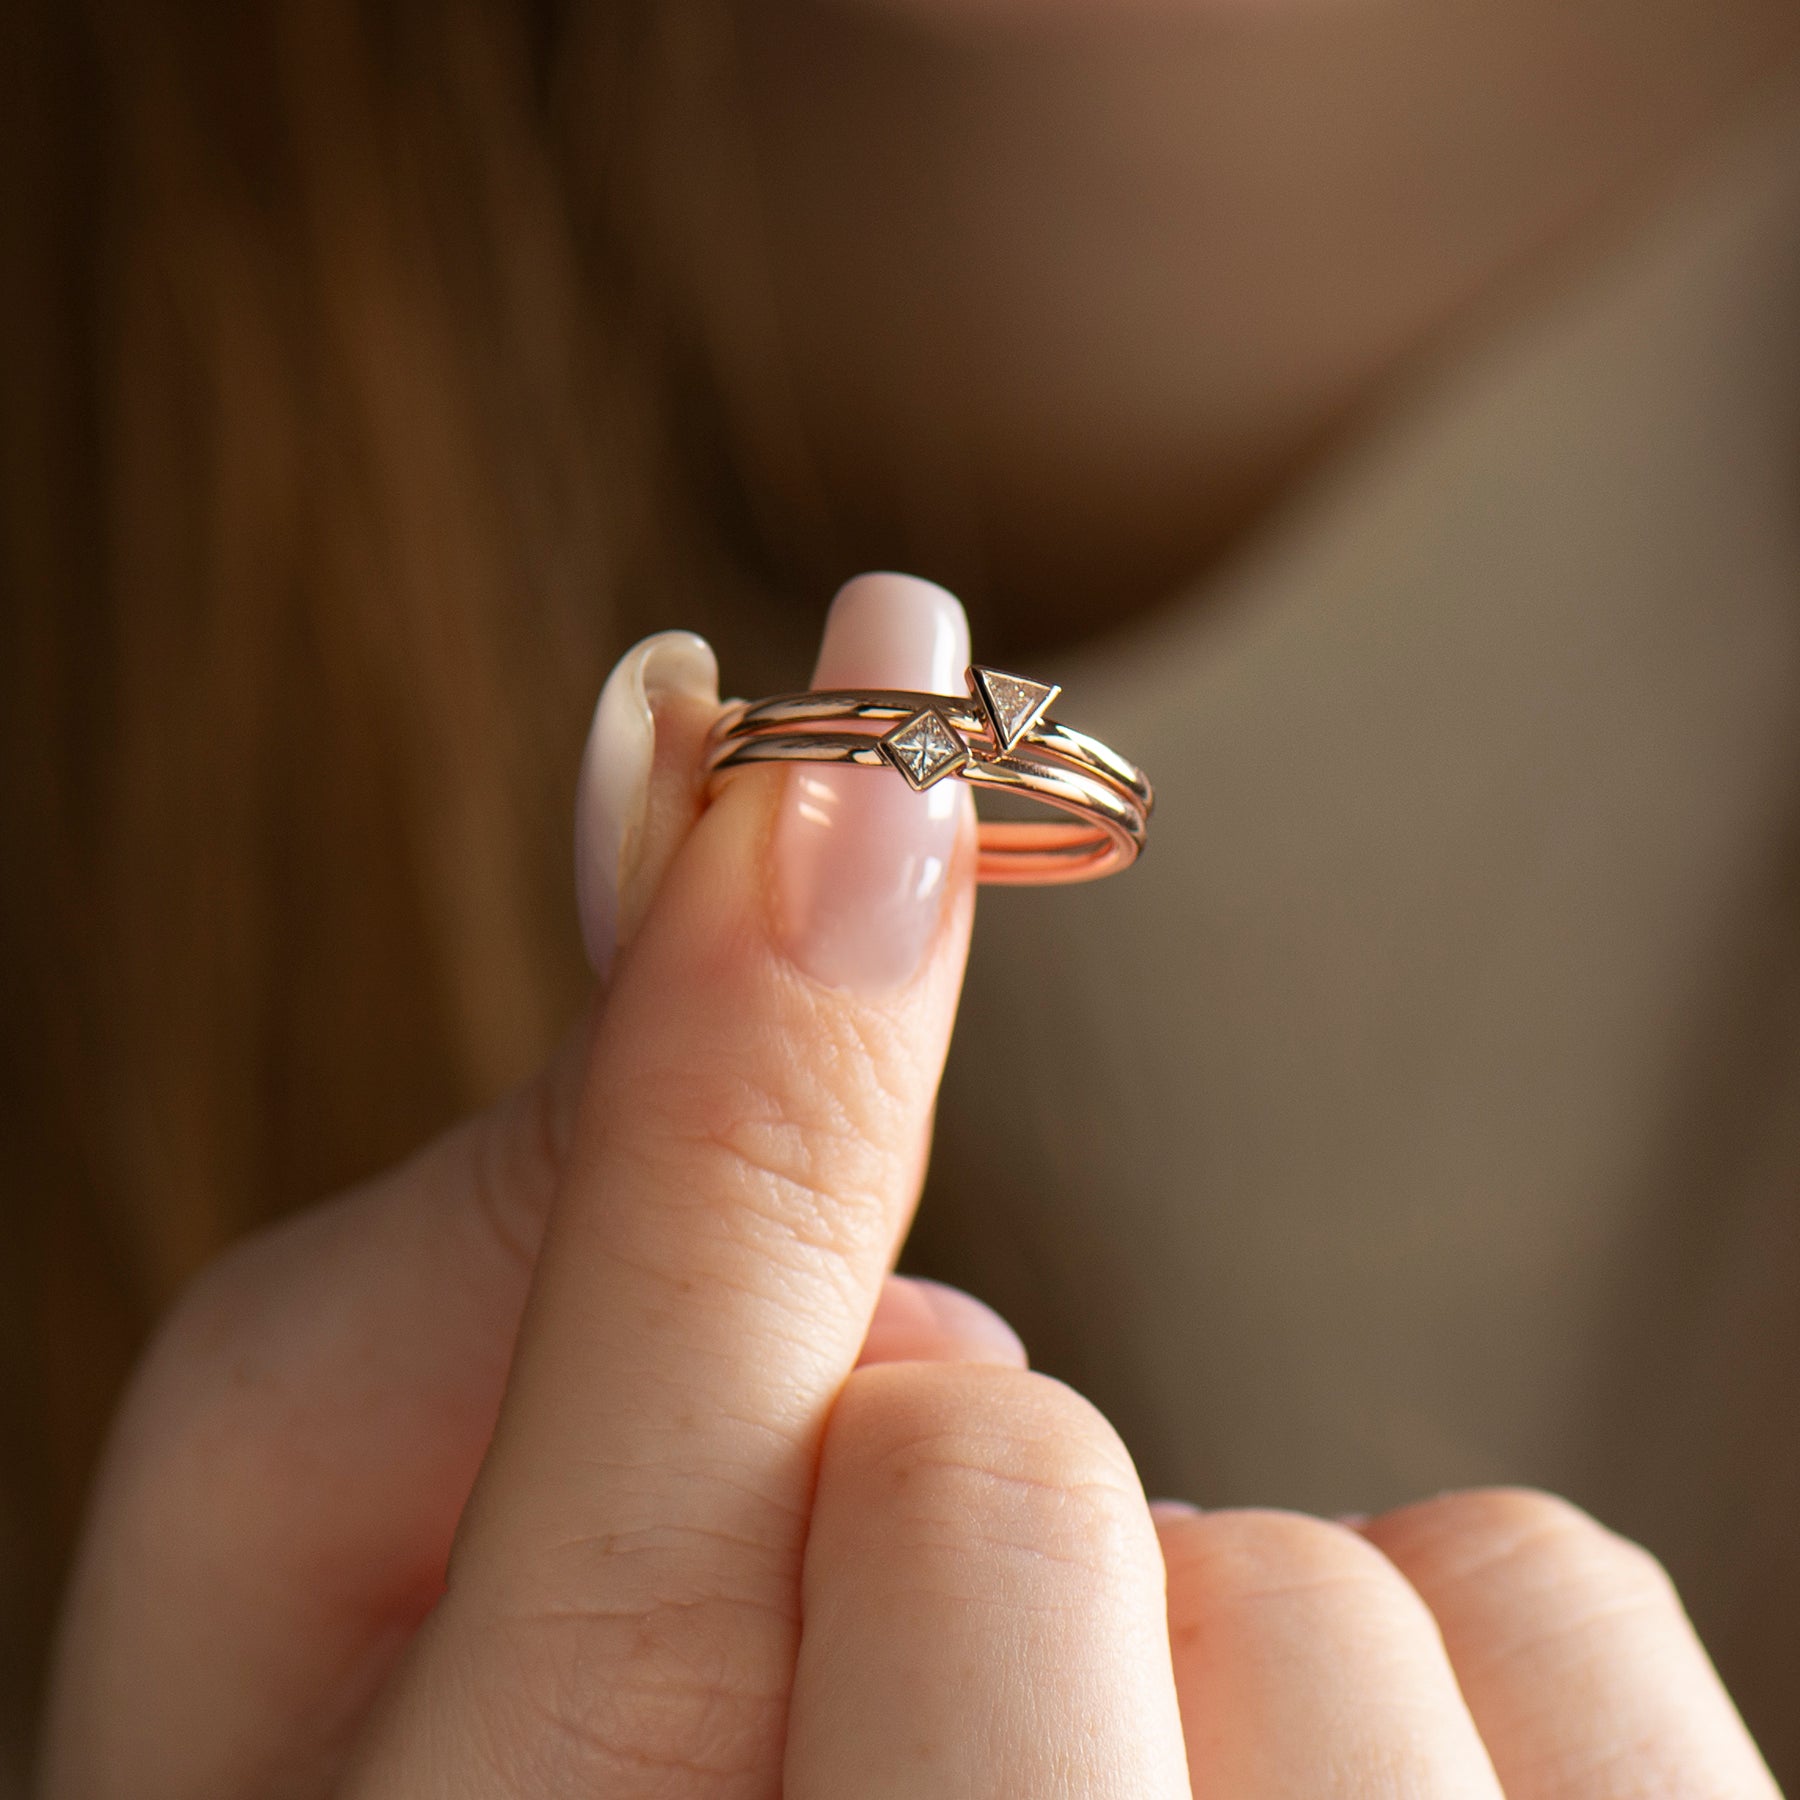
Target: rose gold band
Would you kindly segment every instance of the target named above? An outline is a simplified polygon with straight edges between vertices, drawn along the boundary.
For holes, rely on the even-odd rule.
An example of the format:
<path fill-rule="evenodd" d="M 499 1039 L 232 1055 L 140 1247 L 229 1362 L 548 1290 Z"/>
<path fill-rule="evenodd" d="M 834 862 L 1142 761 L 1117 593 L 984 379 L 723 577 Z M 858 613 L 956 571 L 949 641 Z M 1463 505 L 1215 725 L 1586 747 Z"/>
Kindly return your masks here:
<path fill-rule="evenodd" d="M 1144 773 L 1105 745 L 1046 716 L 1056 688 L 978 666 L 969 670 L 969 698 L 890 690 L 828 690 L 736 703 L 715 724 L 707 759 L 714 780 L 749 764 L 790 761 L 838 763 L 897 773 L 919 790 L 956 776 L 976 787 L 1039 802 L 1066 816 L 1047 821 L 982 820 L 978 877 L 986 883 L 1015 885 L 1072 882 L 1097 878 L 1128 867 L 1143 849 L 1154 795 Z M 890 725 L 884 734 L 853 727 Z"/>

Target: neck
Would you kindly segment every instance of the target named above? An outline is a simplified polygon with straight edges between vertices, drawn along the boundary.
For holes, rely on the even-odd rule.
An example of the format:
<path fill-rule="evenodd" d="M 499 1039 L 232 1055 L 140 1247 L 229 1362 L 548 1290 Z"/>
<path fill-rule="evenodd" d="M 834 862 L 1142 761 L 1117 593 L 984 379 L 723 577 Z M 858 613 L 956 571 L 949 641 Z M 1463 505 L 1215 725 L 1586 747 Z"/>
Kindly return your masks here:
<path fill-rule="evenodd" d="M 807 579 L 863 562 L 910 567 L 965 591 L 989 641 L 1025 649 L 1080 636 L 1158 598 L 1209 560 L 1423 348 L 1481 303 L 1494 304 L 1602 217 L 1652 193 L 1680 160 L 1763 90 L 1800 41 L 1789 0 L 1383 0 L 1114 27 L 1012 23 L 952 35 L 894 24 L 865 6 L 744 9 L 738 72 L 771 342 L 750 351 L 780 366 L 794 452 L 761 469 L 765 517 L 796 521 L 795 543 L 818 544 L 821 518 L 835 532 L 815 571 L 810 550 L 787 559 Z"/>

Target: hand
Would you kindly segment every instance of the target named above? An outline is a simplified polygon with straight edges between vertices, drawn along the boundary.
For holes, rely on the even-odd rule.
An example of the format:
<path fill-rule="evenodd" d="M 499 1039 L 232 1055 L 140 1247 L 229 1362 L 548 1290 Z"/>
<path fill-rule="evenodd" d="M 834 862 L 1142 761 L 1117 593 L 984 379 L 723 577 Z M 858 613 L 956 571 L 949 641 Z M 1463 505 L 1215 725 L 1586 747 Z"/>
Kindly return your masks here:
<path fill-rule="evenodd" d="M 696 820 L 689 776 L 717 697 L 678 646 L 662 659 L 647 818 L 589 767 L 587 857 L 626 846 L 621 903 L 588 892 L 583 922 L 602 963 L 657 886 L 590 1028 L 543 1080 L 386 1177 L 245 1247 L 200 1281 L 152 1350 L 115 1430 L 65 1620 L 45 1753 L 49 1800 L 238 1800 L 267 1795 L 846 1795 L 945 1769 L 1017 1792 L 1173 1793 L 1182 1762 L 1156 1537 L 1128 1458 L 1091 1407 L 1024 1370 L 1016 1339 L 973 1301 L 883 1280 L 915 1199 L 966 949 L 974 858 L 966 792 L 951 782 L 923 797 L 857 769 L 735 779 Z M 884 576 L 853 585 L 835 607 L 818 674 L 823 681 L 954 689 L 968 655 L 960 608 L 927 585 Z M 641 879 L 650 841 L 678 843 L 658 884 Z M 597 744 L 626 717 L 603 706 Z"/>
<path fill-rule="evenodd" d="M 1104 1420 L 1065 1388 L 1029 1373 L 1007 1328 L 968 1297 L 884 1277 L 914 1199 L 966 942 L 972 850 L 960 797 L 927 808 L 850 770 L 820 782 L 735 782 L 696 823 L 686 775 L 715 705 L 709 682 L 680 679 L 659 698 L 646 820 L 614 795 L 597 840 L 628 872 L 583 910 L 598 960 L 632 936 L 594 1023 L 538 1083 L 383 1179 L 238 1251 L 198 1285 L 147 1359 L 115 1434 L 65 1623 L 47 1746 L 47 1800 L 247 1800 L 247 1796 L 604 1795 L 700 1800 L 998 1794 L 1116 1800 L 1427 1795 L 1579 1796 L 1774 1792 L 1654 1564 L 1556 1501 L 1504 1493 L 1434 1501 L 1356 1530 L 1286 1515 L 1147 1509 L 1128 1458 Z M 966 658 L 959 613 L 936 592 L 887 578 L 855 585 L 833 614 L 821 680 L 948 687 Z"/>

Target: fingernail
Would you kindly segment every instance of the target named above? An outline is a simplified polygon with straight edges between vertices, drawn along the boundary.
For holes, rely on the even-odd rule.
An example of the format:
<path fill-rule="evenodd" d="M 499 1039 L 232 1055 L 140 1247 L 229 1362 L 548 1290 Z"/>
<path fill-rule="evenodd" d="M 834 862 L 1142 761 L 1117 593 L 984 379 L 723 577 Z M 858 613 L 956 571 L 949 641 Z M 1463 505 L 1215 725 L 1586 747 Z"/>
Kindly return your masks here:
<path fill-rule="evenodd" d="M 866 993 L 900 986 L 916 971 L 939 926 L 951 863 L 968 798 L 963 782 L 950 778 L 919 794 L 893 769 L 792 766 L 774 840 L 781 930 L 792 960 L 821 982 Z M 848 582 L 832 603 L 813 680 L 816 687 L 875 686 L 960 695 L 969 658 L 968 624 L 958 600 L 935 584 L 897 574 L 869 574 Z"/>
<path fill-rule="evenodd" d="M 1017 1333 L 1001 1315 L 978 1298 L 954 1286 L 919 1278 L 911 1278 L 911 1284 L 943 1336 L 962 1347 L 966 1361 L 995 1361 L 1023 1368 L 1028 1362 L 1026 1348 Z"/>
<path fill-rule="evenodd" d="M 963 1290 L 919 1277 L 891 1276 L 885 1284 L 863 1348 L 861 1362 L 948 1361 L 1026 1368 L 1029 1360 L 1023 1344 L 1009 1324 L 991 1308 Z"/>
<path fill-rule="evenodd" d="M 1149 1509 L 1154 1519 L 1161 1523 L 1201 1517 L 1201 1508 L 1186 1500 L 1163 1498 L 1149 1500 Z"/>
<path fill-rule="evenodd" d="M 578 914 L 588 961 L 598 976 L 607 975 L 619 942 L 621 899 L 642 843 L 656 743 L 655 699 L 667 694 L 684 694 L 717 703 L 717 666 L 713 651 L 704 639 L 689 631 L 666 631 L 644 639 L 621 657 L 602 688 L 583 755 L 575 811 L 575 864 Z"/>

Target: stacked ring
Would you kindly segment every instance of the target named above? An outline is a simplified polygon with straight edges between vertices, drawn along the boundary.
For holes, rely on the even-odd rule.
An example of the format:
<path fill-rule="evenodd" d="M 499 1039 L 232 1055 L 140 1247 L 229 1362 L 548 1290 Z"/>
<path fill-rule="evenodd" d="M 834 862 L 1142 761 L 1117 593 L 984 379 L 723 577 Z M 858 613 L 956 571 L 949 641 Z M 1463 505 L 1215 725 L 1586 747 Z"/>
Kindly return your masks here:
<path fill-rule="evenodd" d="M 966 697 L 877 689 L 822 690 L 730 705 L 712 730 L 706 765 L 711 779 L 756 763 L 794 761 L 837 763 L 897 772 L 917 791 L 954 777 L 975 787 L 1031 799 L 1067 816 L 1048 821 L 982 820 L 979 829 L 979 879 L 992 884 L 1040 884 L 1090 880 L 1129 867 L 1144 846 L 1154 793 L 1142 771 L 1102 743 L 1047 716 L 1060 687 L 973 665 Z"/>

